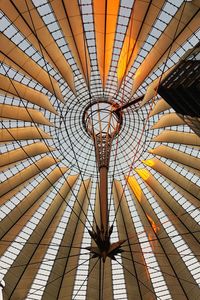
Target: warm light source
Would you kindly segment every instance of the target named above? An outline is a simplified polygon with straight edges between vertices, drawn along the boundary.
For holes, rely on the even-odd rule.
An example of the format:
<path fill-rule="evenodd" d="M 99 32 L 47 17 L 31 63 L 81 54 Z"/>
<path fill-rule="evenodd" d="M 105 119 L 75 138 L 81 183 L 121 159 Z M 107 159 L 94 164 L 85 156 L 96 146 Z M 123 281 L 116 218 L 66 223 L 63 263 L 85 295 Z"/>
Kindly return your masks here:
<path fill-rule="evenodd" d="M 159 230 L 159 228 L 150 216 L 147 214 L 147 217 L 150 222 L 153 229 L 156 234 Z"/>
<path fill-rule="evenodd" d="M 148 166 L 151 167 L 155 165 L 155 163 L 153 159 L 148 159 L 150 160 L 142 160 L 143 163 Z"/>
<path fill-rule="evenodd" d="M 142 179 L 146 181 L 147 179 L 148 181 L 148 179 L 151 175 L 149 171 L 145 169 L 135 169 L 135 170 Z"/>
<path fill-rule="evenodd" d="M 137 199 L 137 200 L 141 201 L 142 192 L 140 187 L 136 179 L 134 178 L 136 177 L 130 176 L 125 176 L 125 178 L 130 186 L 130 187 Z"/>

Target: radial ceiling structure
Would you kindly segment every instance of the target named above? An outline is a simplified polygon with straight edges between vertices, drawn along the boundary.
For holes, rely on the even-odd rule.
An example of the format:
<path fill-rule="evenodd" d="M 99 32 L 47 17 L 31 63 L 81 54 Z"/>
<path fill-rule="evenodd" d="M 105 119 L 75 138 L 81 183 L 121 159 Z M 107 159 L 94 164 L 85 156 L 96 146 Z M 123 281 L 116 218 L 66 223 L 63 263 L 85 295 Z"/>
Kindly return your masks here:
<path fill-rule="evenodd" d="M 199 210 L 200 190 L 200 139 L 162 98 L 157 93 L 159 84 L 186 53 L 200 41 L 200 1 L 168 0 L 28 0 L 0 0 L 0 65 L 1 166 L 0 209 L 1 224 L 0 229 L 0 278 L 3 289 L 3 299 L 67 299 L 115 300 L 120 299 L 200 300 L 200 230 L 200 214 Z"/>

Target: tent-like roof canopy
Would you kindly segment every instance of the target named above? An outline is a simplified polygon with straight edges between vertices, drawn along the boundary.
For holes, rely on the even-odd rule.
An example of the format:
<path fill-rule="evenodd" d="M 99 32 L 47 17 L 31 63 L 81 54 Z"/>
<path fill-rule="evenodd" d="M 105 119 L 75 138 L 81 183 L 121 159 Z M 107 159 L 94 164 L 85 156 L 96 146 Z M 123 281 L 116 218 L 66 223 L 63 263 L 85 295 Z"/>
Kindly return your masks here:
<path fill-rule="evenodd" d="M 1 146 L 0 166 L 1 170 L 0 203 L 0 281 L 4 282 L 3 299 L 53 299 L 80 299 L 102 300 L 123 299 L 194 300 L 200 299 L 200 214 L 199 210 L 200 190 L 200 138 L 191 129 L 157 93 L 158 85 L 175 66 L 188 50 L 194 47 L 200 40 L 200 0 L 165 0 L 0 0 L 0 88 Z M 124 241 L 114 259 L 107 257 L 105 263 L 100 257 L 93 257 L 88 249 L 94 246 L 90 233 L 100 221 L 100 210 L 99 175 L 93 139 L 84 127 L 88 109 L 95 106 L 102 105 L 104 110 L 117 108 L 120 112 L 120 127 L 112 142 L 108 175 L 108 208 L 109 224 L 113 226 L 111 242 Z M 104 125 L 104 113 L 99 117 Z M 91 121 L 98 122 L 98 116 Z"/>

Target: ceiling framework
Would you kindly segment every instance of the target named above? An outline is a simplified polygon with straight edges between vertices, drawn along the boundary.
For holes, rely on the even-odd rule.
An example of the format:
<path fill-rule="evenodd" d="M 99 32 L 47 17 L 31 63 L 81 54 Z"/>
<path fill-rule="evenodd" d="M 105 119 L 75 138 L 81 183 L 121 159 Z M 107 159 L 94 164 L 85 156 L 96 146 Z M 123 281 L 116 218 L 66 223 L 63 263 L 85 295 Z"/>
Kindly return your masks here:
<path fill-rule="evenodd" d="M 0 198 L 0 281 L 3 288 L 3 299 L 53 299 L 80 299 L 103 300 L 121 299 L 196 300 L 200 298 L 200 213 L 199 209 L 200 191 L 200 139 L 168 103 L 157 94 L 158 86 L 176 66 L 188 50 L 195 47 L 200 39 L 200 4 L 198 0 L 189 1 L 95 0 L 0 0 L 0 114 L 1 120 L 0 139 L 1 143 L 0 166 L 1 173 Z"/>

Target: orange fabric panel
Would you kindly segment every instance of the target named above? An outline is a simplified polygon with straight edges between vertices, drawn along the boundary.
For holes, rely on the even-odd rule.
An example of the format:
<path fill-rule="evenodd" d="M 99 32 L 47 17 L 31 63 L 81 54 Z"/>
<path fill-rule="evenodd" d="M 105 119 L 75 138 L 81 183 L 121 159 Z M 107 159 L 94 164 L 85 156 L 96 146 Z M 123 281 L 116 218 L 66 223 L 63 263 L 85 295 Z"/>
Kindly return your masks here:
<path fill-rule="evenodd" d="M 104 89 L 105 87 L 107 78 L 110 67 L 114 42 L 116 27 L 119 7 L 120 1 L 118 0 L 112 0 L 108 1 L 104 0 L 100 1 L 98 0 L 94 0 L 93 3 L 94 20 L 95 26 L 96 41 L 97 55 L 99 69 L 102 82 Z"/>

